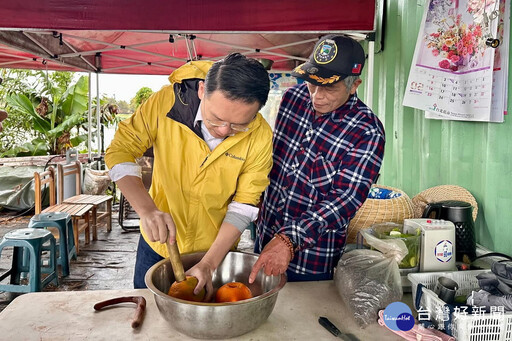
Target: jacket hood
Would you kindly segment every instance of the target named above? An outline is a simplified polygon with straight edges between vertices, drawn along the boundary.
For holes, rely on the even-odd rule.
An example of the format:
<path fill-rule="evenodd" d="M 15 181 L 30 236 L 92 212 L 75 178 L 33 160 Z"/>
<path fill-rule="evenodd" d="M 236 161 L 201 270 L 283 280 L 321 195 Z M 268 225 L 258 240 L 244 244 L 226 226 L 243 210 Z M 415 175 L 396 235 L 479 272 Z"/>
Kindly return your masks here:
<path fill-rule="evenodd" d="M 172 72 L 168 78 L 171 84 L 180 83 L 184 80 L 189 79 L 204 79 L 206 74 L 214 62 L 212 61 L 192 61 L 185 64 Z"/>

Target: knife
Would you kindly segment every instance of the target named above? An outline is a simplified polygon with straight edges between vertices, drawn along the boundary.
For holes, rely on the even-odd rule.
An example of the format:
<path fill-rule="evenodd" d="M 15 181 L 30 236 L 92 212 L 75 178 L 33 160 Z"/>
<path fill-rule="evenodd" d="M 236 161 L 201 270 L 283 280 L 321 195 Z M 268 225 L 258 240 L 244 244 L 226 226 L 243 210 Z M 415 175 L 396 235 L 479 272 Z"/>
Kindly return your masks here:
<path fill-rule="evenodd" d="M 326 329 L 335 336 L 347 341 L 359 341 L 359 340 L 355 335 L 351 334 L 347 334 L 340 331 L 328 318 L 324 317 L 319 317 L 318 322 Z"/>

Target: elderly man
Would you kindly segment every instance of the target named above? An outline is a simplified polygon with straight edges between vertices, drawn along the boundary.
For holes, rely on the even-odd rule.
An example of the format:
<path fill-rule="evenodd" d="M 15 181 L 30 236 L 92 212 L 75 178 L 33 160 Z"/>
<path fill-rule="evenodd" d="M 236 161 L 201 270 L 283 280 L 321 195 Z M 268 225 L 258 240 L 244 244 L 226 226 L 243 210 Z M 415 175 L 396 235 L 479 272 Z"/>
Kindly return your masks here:
<path fill-rule="evenodd" d="M 286 271 L 289 281 L 324 280 L 333 278 L 333 271 L 344 249 L 349 221 L 366 199 L 371 185 L 378 175 L 383 158 L 385 138 L 383 126 L 375 114 L 355 94 L 362 81 L 359 77 L 364 66 L 365 56 L 363 49 L 358 42 L 348 37 L 337 35 L 328 35 L 319 40 L 315 46 L 309 61 L 299 66 L 293 71 L 293 75 L 306 81 L 287 90 L 282 99 L 275 126 L 273 168 L 270 174 L 270 184 L 266 191 L 257 227 L 257 237 L 255 251 L 261 254 L 251 273 L 249 282 L 253 282 L 259 270 L 263 268 L 267 275 L 276 275 Z"/>

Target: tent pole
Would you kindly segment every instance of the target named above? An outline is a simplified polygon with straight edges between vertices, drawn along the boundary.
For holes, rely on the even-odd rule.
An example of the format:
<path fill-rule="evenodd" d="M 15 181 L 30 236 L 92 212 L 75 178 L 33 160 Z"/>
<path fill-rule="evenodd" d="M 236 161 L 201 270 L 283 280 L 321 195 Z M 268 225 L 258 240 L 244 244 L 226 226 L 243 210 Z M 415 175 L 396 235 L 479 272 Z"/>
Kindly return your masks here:
<path fill-rule="evenodd" d="M 91 125 L 92 117 L 92 88 L 91 71 L 87 74 L 89 75 L 88 82 L 88 110 L 88 145 L 87 143 L 88 151 L 88 160 L 90 163 L 91 159 L 92 141 L 92 130 L 91 132 L 92 124 Z"/>
<path fill-rule="evenodd" d="M 101 114 L 100 101 L 99 80 L 99 73 L 96 73 L 96 78 L 97 82 L 96 82 L 97 92 L 97 96 L 96 117 L 96 134 L 97 140 L 98 156 L 101 156 L 100 145 L 101 145 L 100 138 L 100 126 L 101 122 L 100 118 Z"/>
<path fill-rule="evenodd" d="M 366 97 L 365 103 L 371 110 L 373 103 L 373 92 L 374 70 L 374 62 L 375 46 L 375 42 L 371 39 L 368 44 L 368 68 L 367 77 L 368 79 L 366 85 L 365 93 Z"/>

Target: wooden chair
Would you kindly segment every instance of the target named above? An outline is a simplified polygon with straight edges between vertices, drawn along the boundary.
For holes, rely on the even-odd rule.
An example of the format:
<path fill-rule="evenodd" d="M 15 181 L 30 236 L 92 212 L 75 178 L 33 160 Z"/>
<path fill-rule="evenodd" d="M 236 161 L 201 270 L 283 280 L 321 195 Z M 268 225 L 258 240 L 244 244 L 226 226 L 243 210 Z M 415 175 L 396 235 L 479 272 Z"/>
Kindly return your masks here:
<path fill-rule="evenodd" d="M 79 160 L 66 165 L 58 164 L 58 178 L 59 200 L 65 204 L 77 205 L 84 204 L 93 205 L 92 214 L 92 222 L 93 240 L 97 240 L 97 224 L 99 220 L 105 218 L 108 232 L 112 231 L 112 205 L 113 197 L 109 195 L 95 195 L 81 194 L 81 168 Z M 64 176 L 75 174 L 75 195 L 68 198 L 64 198 Z M 101 212 L 98 210 L 99 206 L 104 203 L 106 206 L 106 211 Z"/>
<path fill-rule="evenodd" d="M 55 176 L 55 172 L 52 166 L 49 169 L 41 173 L 36 172 L 34 173 L 35 183 L 35 214 L 50 212 L 64 212 L 70 214 L 72 218 L 73 231 L 77 256 L 79 252 L 79 234 L 85 231 L 85 244 L 90 243 L 90 223 L 89 214 L 95 206 L 91 204 L 79 204 L 79 205 L 60 203 L 56 205 Z M 49 190 L 49 200 L 50 206 L 43 210 L 42 209 L 42 190 L 46 184 L 48 184 Z M 52 233 L 57 232 L 52 229 Z M 60 236 L 56 236 L 57 240 Z"/>

